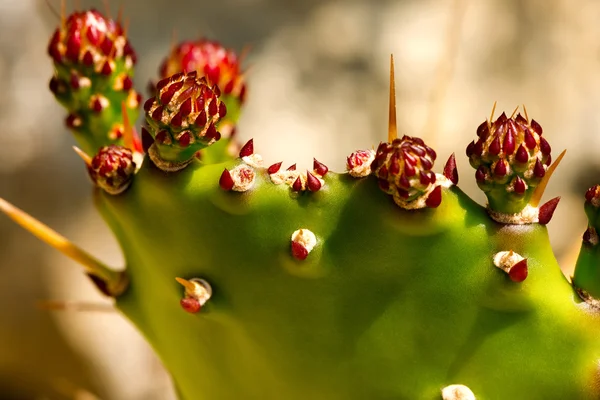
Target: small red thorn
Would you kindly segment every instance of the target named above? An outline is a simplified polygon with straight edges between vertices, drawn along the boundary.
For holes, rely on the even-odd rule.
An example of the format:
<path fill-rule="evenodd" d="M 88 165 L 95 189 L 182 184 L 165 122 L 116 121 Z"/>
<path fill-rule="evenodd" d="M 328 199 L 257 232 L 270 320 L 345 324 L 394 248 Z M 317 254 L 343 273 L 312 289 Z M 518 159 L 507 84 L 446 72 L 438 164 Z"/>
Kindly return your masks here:
<path fill-rule="evenodd" d="M 500 159 L 496 164 L 495 168 L 494 169 L 494 174 L 500 177 L 502 177 L 506 175 L 507 173 L 508 172 L 506 162 L 505 164 L 504 160 Z"/>
<path fill-rule="evenodd" d="M 307 186 L 310 191 L 315 192 L 319 190 L 322 186 L 321 181 L 308 171 L 307 172 Z"/>
<path fill-rule="evenodd" d="M 544 225 L 548 224 L 550 221 L 560 200 L 560 197 L 557 197 L 550 200 L 543 205 L 539 209 L 538 220 L 539 224 Z"/>
<path fill-rule="evenodd" d="M 590 202 L 595 198 L 597 193 L 599 192 L 600 186 L 600 185 L 596 185 L 592 187 L 591 187 L 586 191 L 585 198 L 588 202 Z"/>
<path fill-rule="evenodd" d="M 488 122 L 486 121 L 484 121 L 477 129 L 477 136 L 483 140 L 487 139 L 489 132 Z"/>
<path fill-rule="evenodd" d="M 163 106 L 160 106 L 156 107 L 151 116 L 152 119 L 159 122 L 161 121 L 163 113 Z"/>
<path fill-rule="evenodd" d="M 144 153 L 147 153 L 149 149 L 154 142 L 154 139 L 145 127 L 142 127 L 141 129 L 142 149 Z"/>
<path fill-rule="evenodd" d="M 531 124 L 532 129 L 539 135 L 542 135 L 543 131 L 543 130 L 540 124 L 536 121 L 532 119 Z"/>
<path fill-rule="evenodd" d="M 306 248 L 301 244 L 297 242 L 293 241 L 291 243 L 291 249 L 293 257 L 301 261 L 306 259 L 309 253 L 308 252 Z"/>
<path fill-rule="evenodd" d="M 225 104 L 224 102 L 220 102 L 218 110 L 218 113 L 220 118 L 224 118 L 225 117 L 227 113 L 227 109 Z"/>
<path fill-rule="evenodd" d="M 499 137 L 496 137 L 492 142 L 489 147 L 489 153 L 493 155 L 497 155 L 500 153 L 501 149 L 500 144 Z"/>
<path fill-rule="evenodd" d="M 515 193 L 520 194 L 524 194 L 526 190 L 526 185 L 524 181 L 518 176 L 517 176 L 514 183 L 514 189 Z"/>
<path fill-rule="evenodd" d="M 184 132 L 178 139 L 180 146 L 185 147 L 189 146 L 189 145 L 191 141 L 191 136 L 189 132 Z"/>
<path fill-rule="evenodd" d="M 82 61 L 84 65 L 89 66 L 87 67 L 92 66 L 94 61 L 93 56 L 90 51 L 86 51 L 86 52 L 83 57 Z"/>
<path fill-rule="evenodd" d="M 239 153 L 239 157 L 241 158 L 245 157 L 250 156 L 255 153 L 254 152 L 253 143 L 253 139 L 250 139 L 241 149 Z"/>
<path fill-rule="evenodd" d="M 541 137 L 540 140 L 540 149 L 543 155 L 549 155 L 551 152 L 551 147 L 545 138 Z"/>
<path fill-rule="evenodd" d="M 295 164 L 291 165 L 291 166 L 287 168 L 287 171 L 295 171 L 296 169 L 296 164 Z"/>
<path fill-rule="evenodd" d="M 106 61 L 103 66 L 101 70 L 101 74 L 108 76 L 112 74 L 112 68 L 109 62 L 110 61 Z"/>
<path fill-rule="evenodd" d="M 509 277 L 512 281 L 517 283 L 522 282 L 527 278 L 528 274 L 527 259 L 523 259 L 511 267 L 508 273 Z"/>
<path fill-rule="evenodd" d="M 158 132 L 155 137 L 155 142 L 156 142 L 160 144 L 164 143 L 166 141 L 168 133 L 164 130 L 162 130 Z"/>
<path fill-rule="evenodd" d="M 515 143 L 515 136 L 512 132 L 517 130 L 514 127 L 514 121 L 513 123 L 511 119 L 511 125 L 509 125 L 509 128 L 505 136 L 503 144 L 503 150 L 506 156 L 511 155 L 514 153 L 516 144 Z"/>
<path fill-rule="evenodd" d="M 536 146 L 536 141 L 534 137 L 529 130 L 525 130 L 524 137 L 525 145 L 526 143 L 527 148 L 531 150 L 535 148 Z"/>
<path fill-rule="evenodd" d="M 429 195 L 426 201 L 426 206 L 432 208 L 436 208 L 441 204 L 442 200 L 442 189 L 440 185 L 437 185 Z"/>
<path fill-rule="evenodd" d="M 131 78 L 127 75 L 123 78 L 122 86 L 124 91 L 129 91 L 133 86 L 133 82 Z"/>
<path fill-rule="evenodd" d="M 322 177 L 325 176 L 328 171 L 328 167 L 324 164 L 320 162 L 315 158 L 313 158 L 313 169 L 316 173 Z"/>
<path fill-rule="evenodd" d="M 181 127 L 183 121 L 182 117 L 181 112 L 178 112 L 171 120 L 170 125 L 174 127 Z"/>
<path fill-rule="evenodd" d="M 170 78 L 168 77 L 163 79 L 158 82 L 157 82 L 156 86 L 156 90 L 159 91 L 163 88 L 170 82 Z"/>
<path fill-rule="evenodd" d="M 292 189 L 297 192 L 301 191 L 302 189 L 302 183 L 300 177 L 298 176 L 296 180 L 294 182 L 292 186 Z"/>
<path fill-rule="evenodd" d="M 154 97 L 148 98 L 145 102 L 143 107 L 145 112 L 149 112 L 154 102 Z"/>
<path fill-rule="evenodd" d="M 455 155 L 453 152 L 445 164 L 443 171 L 443 175 L 448 179 L 455 185 L 457 185 L 459 180 L 459 178 L 456 163 Z"/>
<path fill-rule="evenodd" d="M 269 174 L 273 174 L 277 173 L 280 169 L 282 164 L 282 162 L 279 162 L 274 164 L 269 167 L 268 167 L 267 171 Z"/>
<path fill-rule="evenodd" d="M 228 191 L 232 190 L 233 186 L 234 186 L 234 182 L 228 169 L 224 169 L 219 181 L 219 184 L 222 189 Z"/>
<path fill-rule="evenodd" d="M 194 123 L 195 123 L 195 125 L 201 128 L 202 128 L 206 125 L 207 121 L 207 116 L 205 110 L 203 109 L 199 114 Z"/>
<path fill-rule="evenodd" d="M 216 98 L 213 98 L 210 102 L 208 106 L 208 114 L 209 116 L 213 116 L 217 114 L 218 113 L 218 109 L 217 102 Z"/>
<path fill-rule="evenodd" d="M 485 168 L 482 166 L 480 166 L 477 170 L 475 176 L 476 177 L 476 181 L 480 183 L 484 183 L 486 179 Z"/>
<path fill-rule="evenodd" d="M 473 141 L 467 146 L 466 150 L 466 154 L 469 159 L 474 152 L 475 146 L 475 142 Z"/>
<path fill-rule="evenodd" d="M 515 157 L 516 161 L 522 164 L 526 163 L 529 159 L 529 154 L 528 152 L 523 145 L 520 145 L 517 150 Z"/>
<path fill-rule="evenodd" d="M 100 113 L 103 109 L 104 108 L 102 104 L 102 103 L 99 98 L 95 98 L 92 102 L 91 108 L 93 112 Z"/>
<path fill-rule="evenodd" d="M 543 178 L 545 175 L 545 170 L 539 158 L 535 160 L 536 161 L 533 172 L 534 172 L 534 176 L 538 178 Z"/>
<path fill-rule="evenodd" d="M 589 244 L 593 244 L 592 242 L 592 238 L 595 233 L 595 228 L 591 227 L 588 227 L 584 233 L 582 238 L 584 243 Z"/>
<path fill-rule="evenodd" d="M 186 312 L 194 314 L 197 313 L 201 310 L 201 306 L 199 301 L 197 299 L 190 297 L 186 297 L 182 299 L 181 298 L 180 303 L 181 306 Z"/>
<path fill-rule="evenodd" d="M 192 101 L 191 97 L 189 98 L 187 98 L 182 104 L 179 112 L 183 118 L 188 117 L 192 110 Z"/>

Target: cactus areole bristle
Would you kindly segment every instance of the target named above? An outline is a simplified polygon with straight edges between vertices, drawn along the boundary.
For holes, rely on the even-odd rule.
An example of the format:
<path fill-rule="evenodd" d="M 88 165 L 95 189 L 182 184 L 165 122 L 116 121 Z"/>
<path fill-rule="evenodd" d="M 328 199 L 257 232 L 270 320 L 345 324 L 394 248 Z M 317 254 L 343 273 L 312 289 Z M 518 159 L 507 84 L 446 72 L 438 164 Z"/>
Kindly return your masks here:
<path fill-rule="evenodd" d="M 158 82 L 156 96 L 147 100 L 144 106 L 148 131 L 155 140 L 149 149 L 149 155 L 155 165 L 166 171 L 176 171 L 185 167 L 194 159 L 195 153 L 219 140 L 221 136 L 215 127 L 224 113 L 224 105 L 218 96 L 218 88 L 207 85 L 206 78 L 197 78 L 197 73 L 194 71 L 187 74 L 179 73 Z"/>
<path fill-rule="evenodd" d="M 504 112 L 494 121 L 484 121 L 477 129 L 477 140 L 470 143 L 467 148 L 466 153 L 472 166 L 476 171 L 475 175 L 478 186 L 484 191 L 487 197 L 490 210 L 506 214 L 515 214 L 521 212 L 529 203 L 535 189 L 545 175 L 547 169 L 551 162 L 551 147 L 542 135 L 542 127 L 534 120 L 529 121 L 519 113 L 514 117 L 508 118 Z"/>

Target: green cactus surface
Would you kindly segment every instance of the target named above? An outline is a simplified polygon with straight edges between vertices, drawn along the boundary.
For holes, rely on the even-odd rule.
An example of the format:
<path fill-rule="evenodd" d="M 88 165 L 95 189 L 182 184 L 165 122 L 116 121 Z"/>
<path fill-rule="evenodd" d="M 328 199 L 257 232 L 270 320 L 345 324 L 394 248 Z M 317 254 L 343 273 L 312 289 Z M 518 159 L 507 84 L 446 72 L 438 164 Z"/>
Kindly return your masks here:
<path fill-rule="evenodd" d="M 83 264 L 88 275 L 103 293 L 114 298 L 116 307 L 146 337 L 172 376 L 179 399 L 344 400 L 492 400 L 600 399 L 600 276 L 598 243 L 600 187 L 592 187 L 585 196 L 589 225 L 583 237 L 581 254 L 572 281 L 563 275 L 550 246 L 547 229 L 559 198 L 541 204 L 542 194 L 562 156 L 552 164 L 551 149 L 538 122 L 520 114 L 488 119 L 475 130 L 478 138 L 465 148 L 478 184 L 488 197 L 486 206 L 477 204 L 458 187 L 459 175 L 453 153 L 443 167 L 434 164 L 439 155 L 420 138 L 396 135 L 394 98 L 391 94 L 389 139 L 372 150 L 358 150 L 347 157 L 347 172 L 337 174 L 315 159 L 312 171 L 264 164 L 252 140 L 240 147 L 231 131 L 222 139 L 220 131 L 236 125 L 245 90 L 238 64 L 228 69 L 237 56 L 214 42 L 200 40 L 177 46 L 161 67 L 161 78 L 145 103 L 146 120 L 139 147 L 131 139 L 118 141 L 109 134 L 115 125 L 136 118 L 135 107 L 108 108 L 99 115 L 83 118 L 76 136 L 89 156 L 80 152 L 94 184 L 95 205 L 115 235 L 123 251 L 127 268 L 117 273 L 30 216 L 0 200 L 0 209 L 31 232 Z M 66 21 L 76 21 L 76 30 L 67 23 L 51 41 L 50 52 L 57 68 L 52 89 L 71 115 L 80 115 L 90 97 L 82 92 L 56 91 L 56 80 L 65 81 L 78 67 L 72 37 L 78 32 L 89 33 L 99 19 L 109 28 L 116 24 L 94 11 L 75 14 Z M 114 79 L 90 67 L 85 70 L 93 92 L 117 104 L 125 94 L 114 89 Z M 115 60 L 117 76 L 134 64 Z M 228 113 L 234 94 L 237 102 Z"/>

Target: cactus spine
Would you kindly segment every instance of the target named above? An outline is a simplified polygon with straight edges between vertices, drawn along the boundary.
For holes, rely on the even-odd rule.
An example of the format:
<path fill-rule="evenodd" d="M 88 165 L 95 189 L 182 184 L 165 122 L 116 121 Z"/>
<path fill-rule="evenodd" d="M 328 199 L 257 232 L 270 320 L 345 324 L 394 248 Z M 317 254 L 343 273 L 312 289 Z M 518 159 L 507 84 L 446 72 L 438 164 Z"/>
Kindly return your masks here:
<path fill-rule="evenodd" d="M 599 187 L 588 190 L 585 206 L 589 221 L 572 285 L 562 274 L 550 247 L 546 228 L 558 203 L 558 198 L 539 206 L 543 191 L 559 159 L 551 164 L 551 149 L 538 122 L 520 114 L 484 121 L 466 152 L 478 183 L 488 197 L 488 207 L 479 206 L 458 188 L 459 175 L 453 153 L 438 174 L 437 153 L 421 139 L 409 136 L 397 137 L 392 73 L 388 140 L 373 150 L 358 150 L 347 156 L 347 173 L 335 173 L 315 159 L 311 171 L 283 168 L 280 162 L 264 164 L 252 140 L 240 147 L 236 158 L 221 152 L 222 162 L 197 156 L 221 140 L 220 125 L 231 114 L 233 93 L 243 101 L 244 85 L 209 62 L 188 67 L 171 60 L 162 65 L 165 76 L 156 84 L 154 95 L 145 102 L 146 126 L 142 130 L 142 146 L 138 146 L 128 120 L 134 120 L 137 105 L 112 107 L 135 92 L 130 85 L 115 85 L 131 75 L 133 53 L 117 24 L 95 12 L 74 13 L 52 38 L 49 49 L 58 70 L 51 87 L 63 105 L 80 120 L 75 130 L 93 184 L 96 206 L 116 236 L 127 259 L 126 272 L 116 273 L 31 217 L 0 200 L 0 208 L 18 223 L 80 262 L 101 291 L 115 298 L 117 308 L 144 333 L 172 374 L 180 399 L 446 399 L 600 399 L 600 339 L 600 275 L 597 265 Z M 215 43 L 198 53 L 208 60 L 232 60 Z M 89 81 L 84 92 L 65 83 L 75 73 Z M 93 98 L 107 98 L 108 105 L 94 115 Z M 110 132 L 121 124 L 126 138 L 121 141 Z M 107 38 L 114 44 L 109 52 L 101 49 Z M 102 25 L 102 41 L 91 33 Z M 184 43 L 170 57 L 187 51 Z"/>

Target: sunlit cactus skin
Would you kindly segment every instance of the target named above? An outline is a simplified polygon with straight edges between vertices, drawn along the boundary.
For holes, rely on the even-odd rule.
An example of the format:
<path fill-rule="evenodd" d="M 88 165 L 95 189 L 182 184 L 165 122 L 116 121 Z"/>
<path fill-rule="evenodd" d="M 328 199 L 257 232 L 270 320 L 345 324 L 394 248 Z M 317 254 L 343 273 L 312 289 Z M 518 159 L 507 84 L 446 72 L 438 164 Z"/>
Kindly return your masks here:
<path fill-rule="evenodd" d="M 558 197 L 540 205 L 542 195 L 556 165 L 539 123 L 525 116 L 490 118 L 477 131 L 478 139 L 465 148 L 480 187 L 487 193 L 488 205 L 477 204 L 460 189 L 455 154 L 438 154 L 419 137 L 397 137 L 392 95 L 388 141 L 348 154 L 346 173 L 331 172 L 324 161 L 314 159 L 312 169 L 302 170 L 259 156 L 260 143 L 251 140 L 223 162 L 208 162 L 196 156 L 198 150 L 219 143 L 216 126 L 230 110 L 220 107 L 223 91 L 195 71 L 177 72 L 156 84 L 157 92 L 145 102 L 146 125 L 142 132 L 143 162 L 136 161 L 136 148 L 114 145 L 108 136 L 96 135 L 98 147 L 84 161 L 95 185 L 93 200 L 125 252 L 126 272 L 116 274 L 33 219 L 0 199 L 0 209 L 38 236 L 82 263 L 102 292 L 115 298 L 116 307 L 145 335 L 172 376 L 180 400 L 213 399 L 318 399 L 322 400 L 407 399 L 534 399 L 600 399 L 600 261 L 598 254 L 600 187 L 592 187 L 585 196 L 585 209 L 589 220 L 573 282 L 563 275 L 549 244 L 547 227 L 558 204 Z"/>

